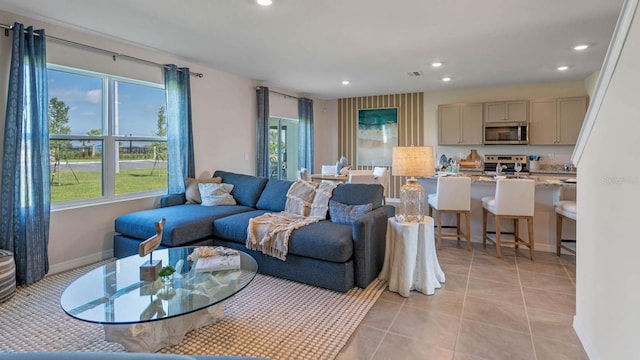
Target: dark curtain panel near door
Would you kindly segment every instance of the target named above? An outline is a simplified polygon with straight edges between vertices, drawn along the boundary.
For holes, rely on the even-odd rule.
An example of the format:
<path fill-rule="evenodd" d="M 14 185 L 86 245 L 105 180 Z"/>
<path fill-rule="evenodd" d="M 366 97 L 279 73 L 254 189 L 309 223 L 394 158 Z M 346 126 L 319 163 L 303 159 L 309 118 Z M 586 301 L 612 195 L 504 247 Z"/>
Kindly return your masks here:
<path fill-rule="evenodd" d="M 49 146 L 47 79 L 46 58 L 46 42 L 44 29 L 34 31 L 32 27 L 24 28 L 23 24 L 15 23 L 13 29 L 13 37 L 4 134 L 0 215 L 0 248 L 13 252 L 16 264 L 16 280 L 18 284 L 27 285 L 40 279 L 49 271 L 48 252 L 48 245 L 50 214 Z"/>
<path fill-rule="evenodd" d="M 257 95 L 257 160 L 256 175 L 258 176 L 269 177 L 269 116 L 269 91 L 268 87 L 258 87 L 256 91 Z"/>
<path fill-rule="evenodd" d="M 313 100 L 306 98 L 300 98 L 298 101 L 299 129 L 299 167 L 308 169 L 312 174 L 313 172 L 314 142 L 313 117 Z"/>

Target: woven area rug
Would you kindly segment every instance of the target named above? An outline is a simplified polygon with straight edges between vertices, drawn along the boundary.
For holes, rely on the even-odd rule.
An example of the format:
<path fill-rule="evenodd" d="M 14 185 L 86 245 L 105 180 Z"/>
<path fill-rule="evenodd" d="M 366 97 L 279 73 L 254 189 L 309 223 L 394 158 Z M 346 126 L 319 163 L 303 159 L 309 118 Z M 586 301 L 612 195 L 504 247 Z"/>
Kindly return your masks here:
<path fill-rule="evenodd" d="M 376 279 L 367 289 L 354 288 L 344 294 L 265 275 L 258 274 L 250 285 L 225 303 L 225 318 L 217 323 L 189 332 L 181 344 L 159 350 L 167 353 L 228 355 L 265 357 L 273 359 L 334 359 L 382 292 L 386 284 Z M 59 300 L 64 290 L 74 279 L 105 262 L 46 277 L 29 287 L 20 287 L 13 298 L 0 305 L 0 352 L 39 351 L 121 352 L 125 349 L 119 344 L 106 342 L 101 325 L 83 322 L 67 316 L 60 307 Z"/>

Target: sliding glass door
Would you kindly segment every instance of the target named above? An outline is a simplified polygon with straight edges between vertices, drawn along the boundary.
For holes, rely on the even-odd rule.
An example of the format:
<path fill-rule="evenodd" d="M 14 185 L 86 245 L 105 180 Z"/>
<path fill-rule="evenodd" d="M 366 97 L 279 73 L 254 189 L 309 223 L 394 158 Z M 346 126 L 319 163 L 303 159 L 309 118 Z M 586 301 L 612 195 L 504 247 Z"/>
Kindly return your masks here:
<path fill-rule="evenodd" d="M 269 122 L 269 176 L 274 179 L 289 180 L 295 180 L 298 167 L 298 120 L 282 118 L 270 117 Z"/>

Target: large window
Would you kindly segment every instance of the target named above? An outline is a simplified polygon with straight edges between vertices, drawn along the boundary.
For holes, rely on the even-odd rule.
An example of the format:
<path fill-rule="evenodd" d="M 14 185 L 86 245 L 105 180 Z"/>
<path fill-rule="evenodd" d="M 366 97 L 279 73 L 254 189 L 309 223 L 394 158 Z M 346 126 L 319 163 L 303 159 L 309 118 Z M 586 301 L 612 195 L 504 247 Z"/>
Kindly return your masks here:
<path fill-rule="evenodd" d="M 165 93 L 162 85 L 53 65 L 48 66 L 49 119 L 51 175 L 51 203 L 72 202 L 84 203 L 154 192 L 167 188 L 167 149 L 165 103 Z"/>

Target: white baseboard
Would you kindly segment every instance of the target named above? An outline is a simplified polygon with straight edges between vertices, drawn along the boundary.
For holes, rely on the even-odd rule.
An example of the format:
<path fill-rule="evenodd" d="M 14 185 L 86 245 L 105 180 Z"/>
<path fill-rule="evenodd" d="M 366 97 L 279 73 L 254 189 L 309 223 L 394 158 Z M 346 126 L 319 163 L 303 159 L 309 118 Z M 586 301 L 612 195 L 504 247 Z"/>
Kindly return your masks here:
<path fill-rule="evenodd" d="M 573 327 L 579 339 L 582 344 L 584 349 L 590 360 L 599 360 L 600 358 L 595 350 L 593 345 L 589 338 L 586 334 L 580 322 L 577 318 L 577 316 L 574 316 L 573 321 Z"/>
<path fill-rule="evenodd" d="M 50 265 L 48 275 L 52 275 L 58 273 L 66 271 L 108 259 L 113 257 L 113 249 L 109 249 L 101 252 L 92 254 L 79 258 L 55 264 Z"/>

